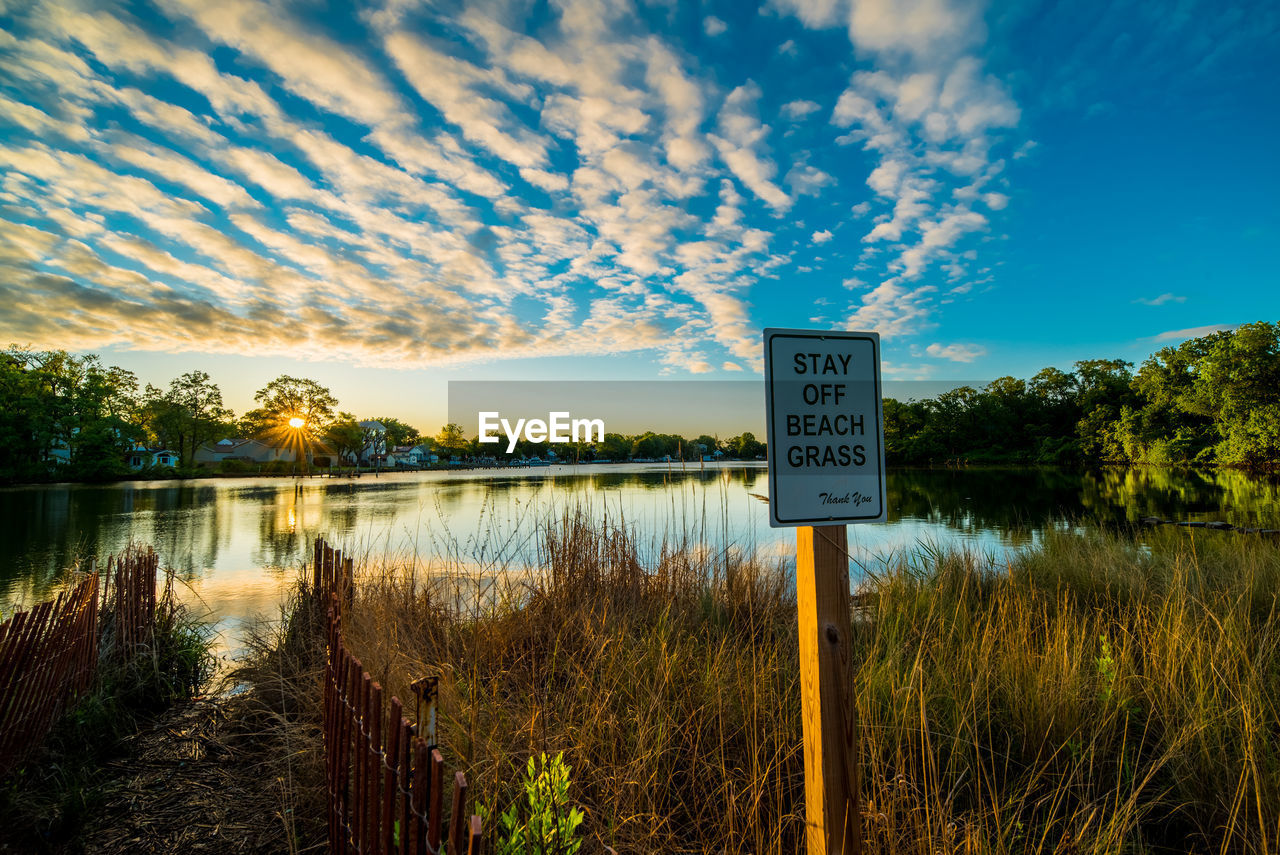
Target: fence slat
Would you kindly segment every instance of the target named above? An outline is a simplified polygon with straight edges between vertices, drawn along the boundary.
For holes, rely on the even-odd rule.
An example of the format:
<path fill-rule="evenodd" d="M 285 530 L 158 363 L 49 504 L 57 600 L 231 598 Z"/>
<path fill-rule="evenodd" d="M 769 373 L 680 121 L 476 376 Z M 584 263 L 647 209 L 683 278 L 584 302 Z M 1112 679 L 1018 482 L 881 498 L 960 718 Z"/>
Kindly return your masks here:
<path fill-rule="evenodd" d="M 368 768 L 367 783 L 367 811 L 365 819 L 368 827 L 369 851 L 376 853 L 383 853 L 380 821 L 382 814 L 382 751 L 383 747 L 381 723 L 382 717 L 382 686 L 374 680 L 371 685 L 367 711 L 369 719 L 369 739 L 365 757 Z"/>
<path fill-rule="evenodd" d="M 414 820 L 410 789 L 412 777 L 415 773 L 411 766 L 412 761 L 411 728 L 407 719 L 401 716 L 399 726 L 400 754 L 401 772 L 399 788 L 401 792 L 401 815 L 399 855 L 406 855 L 417 852 L 418 830 L 422 824 Z"/>
<path fill-rule="evenodd" d="M 451 853 L 459 853 L 466 850 L 465 807 L 465 802 L 468 786 L 464 773 L 460 771 L 455 773 L 449 837 Z"/>
<path fill-rule="evenodd" d="M 440 846 L 442 835 L 443 772 L 443 759 L 438 749 L 432 748 L 430 754 L 430 761 L 428 793 L 431 801 L 429 820 L 428 841 L 433 850 L 438 851 Z M 420 744 L 425 748 L 425 742 L 420 740 Z"/>
<path fill-rule="evenodd" d="M 392 696 L 389 706 L 388 727 L 388 740 L 386 748 L 381 822 L 383 830 L 383 843 L 382 848 L 385 853 L 392 853 L 396 851 L 394 827 L 398 780 L 402 709 L 402 704 L 398 697 Z"/>

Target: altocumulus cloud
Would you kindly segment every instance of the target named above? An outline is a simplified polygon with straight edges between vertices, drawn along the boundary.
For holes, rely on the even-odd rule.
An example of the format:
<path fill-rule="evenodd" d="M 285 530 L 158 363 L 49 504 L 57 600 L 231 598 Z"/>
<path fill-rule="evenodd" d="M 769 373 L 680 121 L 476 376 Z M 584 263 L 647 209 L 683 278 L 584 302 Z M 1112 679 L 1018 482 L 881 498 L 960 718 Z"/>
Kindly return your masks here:
<path fill-rule="evenodd" d="M 398 0 L 320 19 L 296 7 L 245 0 L 160 0 L 149 17 L 116 8 L 45 2 L 0 10 L 0 70 L 8 85 L 0 100 L 0 337 L 50 347 L 253 353 L 403 367 L 532 356 L 646 351 L 670 368 L 698 372 L 759 367 L 759 322 L 752 299 L 815 246 L 828 242 L 848 210 L 875 216 L 850 238 L 862 267 L 879 265 L 878 285 L 847 310 L 850 324 L 901 334 L 928 326 L 936 293 L 920 279 L 935 266 L 963 278 L 962 241 L 991 228 L 991 213 L 1008 204 L 995 147 L 1019 121 L 1018 106 L 976 56 L 984 34 L 977 10 L 939 0 L 916 0 L 903 15 L 887 2 L 780 0 L 758 14 L 785 17 L 773 55 L 802 59 L 805 28 L 846 27 L 860 68 L 833 97 L 796 100 L 783 71 L 712 62 L 699 54 L 688 33 L 732 47 L 735 21 L 707 16 L 690 28 L 666 28 L 626 1 L 564 0 L 526 20 L 497 3 L 450 10 Z M 838 176 L 810 164 L 813 146 L 839 143 L 871 152 L 874 162 Z M 929 354 L 964 361 L 966 349 L 933 345 Z"/>
<path fill-rule="evenodd" d="M 981 346 L 961 344 L 942 345 L 938 343 L 932 343 L 924 351 L 930 356 L 956 362 L 969 363 L 987 354 L 987 350 Z"/>
<path fill-rule="evenodd" d="M 964 268 L 965 259 L 955 248 L 965 236 L 989 229 L 987 211 L 1004 209 L 1008 197 L 990 188 L 1001 185 L 1004 159 L 992 153 L 1019 122 L 1020 111 L 1004 83 L 985 71 L 979 53 L 986 35 L 981 5 L 965 0 L 775 0 L 776 7 L 814 29 L 845 28 L 856 52 L 877 58 L 877 68 L 854 72 L 830 114 L 831 124 L 849 131 L 840 141 L 863 148 L 878 162 L 866 180 L 882 211 L 863 238 L 866 260 L 888 247 L 887 275 L 848 309 L 852 327 L 876 329 L 889 336 L 910 334 L 926 326 L 935 307 L 935 286 L 916 284 L 933 264 L 946 264 L 951 271 Z"/>

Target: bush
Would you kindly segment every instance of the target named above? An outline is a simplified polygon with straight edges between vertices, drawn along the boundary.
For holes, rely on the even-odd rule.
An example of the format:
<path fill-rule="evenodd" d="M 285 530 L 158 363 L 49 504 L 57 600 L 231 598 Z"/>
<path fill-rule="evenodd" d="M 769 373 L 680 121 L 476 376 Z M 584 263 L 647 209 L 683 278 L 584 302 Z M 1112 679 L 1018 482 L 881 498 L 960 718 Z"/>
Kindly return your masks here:
<path fill-rule="evenodd" d="M 584 819 L 582 811 L 571 804 L 568 795 L 571 768 L 563 762 L 563 751 L 550 759 L 544 751 L 536 759 L 529 757 L 523 782 L 524 800 L 513 804 L 499 816 L 499 827 L 496 851 L 498 855 L 576 855 L 581 848 L 582 842 L 577 832 Z"/>

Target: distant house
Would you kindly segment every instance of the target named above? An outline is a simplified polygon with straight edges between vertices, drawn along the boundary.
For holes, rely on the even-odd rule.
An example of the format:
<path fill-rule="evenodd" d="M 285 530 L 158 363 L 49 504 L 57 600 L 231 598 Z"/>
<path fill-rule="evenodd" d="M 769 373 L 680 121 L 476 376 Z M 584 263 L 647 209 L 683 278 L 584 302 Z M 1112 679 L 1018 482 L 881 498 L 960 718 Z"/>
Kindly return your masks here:
<path fill-rule="evenodd" d="M 412 446 L 398 446 L 388 453 L 386 457 L 387 467 L 419 467 L 435 461 L 435 455 L 431 454 L 430 449 L 423 445 L 416 445 Z"/>
<path fill-rule="evenodd" d="M 176 467 L 180 461 L 180 456 L 177 452 L 161 447 L 149 447 L 137 442 L 125 457 L 130 468 L 136 470 L 152 467 Z"/>
<path fill-rule="evenodd" d="M 386 428 L 381 422 L 374 420 L 368 420 L 357 423 L 364 433 L 364 443 L 359 455 L 359 462 L 368 465 L 385 460 L 387 452 Z"/>
<path fill-rule="evenodd" d="M 414 453 L 412 446 L 396 446 L 386 454 L 386 465 L 389 467 L 411 467 L 419 465 L 420 460 L 420 456 Z"/>
<path fill-rule="evenodd" d="M 214 443 L 204 443 L 195 451 L 194 460 L 197 465 L 219 467 L 224 460 L 232 460 L 250 463 L 266 463 L 275 461 L 294 462 L 295 458 L 294 450 L 288 448 L 272 445 L 257 439 L 226 438 Z"/>
<path fill-rule="evenodd" d="M 46 454 L 46 461 L 60 465 L 70 464 L 71 460 L 71 450 L 68 444 L 61 440 L 56 440 Z"/>

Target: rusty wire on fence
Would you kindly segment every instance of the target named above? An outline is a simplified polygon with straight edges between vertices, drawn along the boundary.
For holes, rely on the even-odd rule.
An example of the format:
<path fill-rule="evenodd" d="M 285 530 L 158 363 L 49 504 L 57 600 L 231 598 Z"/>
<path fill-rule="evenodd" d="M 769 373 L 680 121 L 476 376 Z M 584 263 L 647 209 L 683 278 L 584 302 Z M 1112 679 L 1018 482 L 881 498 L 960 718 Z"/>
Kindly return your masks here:
<path fill-rule="evenodd" d="M 91 685 L 96 668 L 98 655 L 97 629 L 99 593 L 98 574 L 92 570 L 53 600 L 43 602 L 28 611 L 21 611 L 0 625 L 0 776 L 11 771 L 41 743 L 61 713 L 81 697 Z"/>
<path fill-rule="evenodd" d="M 352 561 L 317 538 L 315 546 L 313 575 L 314 595 L 328 601 L 327 644 L 323 712 L 330 852 L 390 855 L 481 855 L 481 818 L 466 815 L 467 783 L 464 773 L 455 773 L 447 840 L 444 836 L 443 797 L 443 759 L 438 749 L 428 744 L 403 714 L 402 701 L 393 695 L 384 716 L 383 689 L 344 646 L 341 630 L 342 613 L 352 600 Z"/>

